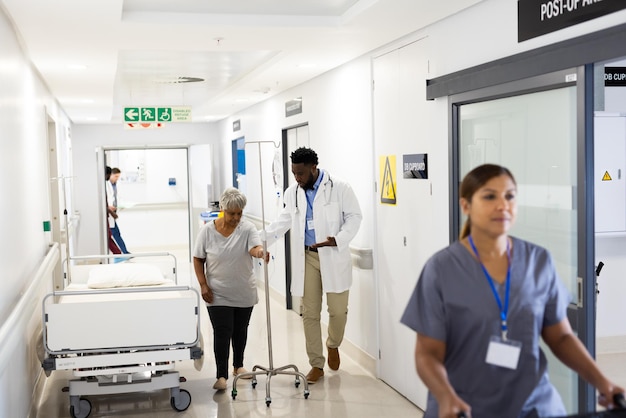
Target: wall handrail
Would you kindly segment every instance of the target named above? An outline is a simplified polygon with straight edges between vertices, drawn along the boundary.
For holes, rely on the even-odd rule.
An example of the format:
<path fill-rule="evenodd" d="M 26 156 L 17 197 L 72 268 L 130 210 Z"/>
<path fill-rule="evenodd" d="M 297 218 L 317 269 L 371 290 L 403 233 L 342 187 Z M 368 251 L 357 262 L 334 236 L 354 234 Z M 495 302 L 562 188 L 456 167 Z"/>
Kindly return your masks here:
<path fill-rule="evenodd" d="M 0 328 L 0 364 L 7 364 L 13 360 L 6 357 L 11 355 L 5 351 L 3 348 L 11 345 L 5 343 L 8 339 L 11 333 L 15 331 L 19 321 L 27 314 L 25 307 L 27 304 L 32 302 L 32 298 L 40 287 L 42 281 L 50 276 L 56 263 L 59 259 L 60 255 L 60 248 L 59 243 L 52 243 L 47 253 L 37 271 L 34 278 L 13 309 L 6 320 Z"/>

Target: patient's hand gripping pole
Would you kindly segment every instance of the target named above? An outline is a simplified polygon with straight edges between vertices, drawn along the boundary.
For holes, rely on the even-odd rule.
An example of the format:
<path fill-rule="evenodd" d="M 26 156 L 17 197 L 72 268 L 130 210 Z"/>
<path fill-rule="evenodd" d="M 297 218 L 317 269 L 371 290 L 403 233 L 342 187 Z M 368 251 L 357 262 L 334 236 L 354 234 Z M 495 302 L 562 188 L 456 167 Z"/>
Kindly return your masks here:
<path fill-rule="evenodd" d="M 304 396 L 307 400 L 309 395 L 308 383 L 304 374 L 300 372 L 296 366 L 292 364 L 277 368 L 274 368 L 273 361 L 272 339 L 271 332 L 270 297 L 269 287 L 268 266 L 266 262 L 263 262 L 264 270 L 264 282 L 268 342 L 269 364 L 268 368 L 257 365 L 254 366 L 252 372 L 250 372 L 235 376 L 232 388 L 232 398 L 235 399 L 237 395 L 236 385 L 239 378 L 250 376 L 253 378 L 252 383 L 253 389 L 256 385 L 256 376 L 264 374 L 267 376 L 266 383 L 266 404 L 269 408 L 271 402 L 270 389 L 270 381 L 272 376 L 279 374 L 294 375 L 296 389 L 300 384 L 300 378 L 304 383 Z M 261 143 L 272 143 L 276 148 L 280 147 L 272 141 L 249 141 L 244 145 L 257 144 L 258 148 L 259 162 L 260 186 L 262 219 L 263 241 L 263 248 L 264 254 L 267 254 L 267 244 L 265 224 L 263 181 Z M 288 371 L 288 369 L 293 369 L 293 371 Z"/>

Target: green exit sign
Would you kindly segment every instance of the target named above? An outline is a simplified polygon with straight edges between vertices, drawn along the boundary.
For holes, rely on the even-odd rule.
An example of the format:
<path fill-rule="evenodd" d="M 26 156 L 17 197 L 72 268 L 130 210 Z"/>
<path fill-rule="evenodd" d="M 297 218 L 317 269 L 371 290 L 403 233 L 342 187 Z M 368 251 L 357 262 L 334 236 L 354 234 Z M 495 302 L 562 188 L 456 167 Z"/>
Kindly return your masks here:
<path fill-rule="evenodd" d="M 155 107 L 124 107 L 124 122 L 191 122 L 191 106 L 161 107 L 153 106 Z"/>

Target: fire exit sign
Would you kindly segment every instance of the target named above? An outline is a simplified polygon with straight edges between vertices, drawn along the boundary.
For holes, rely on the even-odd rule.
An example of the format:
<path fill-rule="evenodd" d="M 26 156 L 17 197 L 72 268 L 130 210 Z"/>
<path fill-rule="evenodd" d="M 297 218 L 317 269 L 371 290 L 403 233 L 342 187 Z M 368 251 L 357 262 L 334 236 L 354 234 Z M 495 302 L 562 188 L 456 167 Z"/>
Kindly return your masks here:
<path fill-rule="evenodd" d="M 191 122 L 191 106 L 165 107 L 158 107 L 124 107 L 124 122 Z"/>

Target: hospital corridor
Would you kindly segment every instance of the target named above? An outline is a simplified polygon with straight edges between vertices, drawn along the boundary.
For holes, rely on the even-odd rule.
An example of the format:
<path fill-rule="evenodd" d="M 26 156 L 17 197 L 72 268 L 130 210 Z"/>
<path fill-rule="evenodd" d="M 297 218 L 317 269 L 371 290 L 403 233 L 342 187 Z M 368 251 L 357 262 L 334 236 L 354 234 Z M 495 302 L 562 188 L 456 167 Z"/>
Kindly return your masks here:
<path fill-rule="evenodd" d="M 609 403 L 619 406 L 626 383 L 626 181 L 626 1 L 622 0 L 89 0 L 0 0 L 0 267 L 0 418 L 189 417 L 319 417 L 356 418 L 461 416 L 480 418 L 613 418 Z"/>

